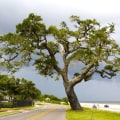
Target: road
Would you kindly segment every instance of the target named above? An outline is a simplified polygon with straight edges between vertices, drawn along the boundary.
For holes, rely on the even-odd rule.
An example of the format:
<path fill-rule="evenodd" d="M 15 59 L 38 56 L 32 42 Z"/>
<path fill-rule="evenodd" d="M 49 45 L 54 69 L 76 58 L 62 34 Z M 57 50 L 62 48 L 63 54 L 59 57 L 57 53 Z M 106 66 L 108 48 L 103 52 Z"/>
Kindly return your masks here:
<path fill-rule="evenodd" d="M 20 113 L 10 115 L 2 117 L 0 117 L 0 120 L 66 120 L 65 109 L 65 107 L 60 105 L 46 104 L 43 108 L 35 109 L 37 110 L 24 111 Z"/>

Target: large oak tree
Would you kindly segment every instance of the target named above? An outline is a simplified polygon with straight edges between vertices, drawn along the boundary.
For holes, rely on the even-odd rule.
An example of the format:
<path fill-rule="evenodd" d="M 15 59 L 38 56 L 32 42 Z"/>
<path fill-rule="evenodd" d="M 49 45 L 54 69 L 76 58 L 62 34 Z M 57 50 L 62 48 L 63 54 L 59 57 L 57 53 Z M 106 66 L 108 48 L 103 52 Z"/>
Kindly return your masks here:
<path fill-rule="evenodd" d="M 114 31 L 114 24 L 109 24 L 106 26 L 101 26 L 99 22 L 94 19 L 89 19 L 83 20 L 76 16 L 71 16 L 70 19 L 72 24 L 68 27 L 67 23 L 63 21 L 59 27 L 52 25 L 48 27 L 43 22 L 41 17 L 32 13 L 27 17 L 29 18 L 24 19 L 22 23 L 18 24 L 16 27 L 16 33 L 9 33 L 5 35 L 1 36 L 0 43 L 1 41 L 1 48 L 0 53 L 1 61 L 1 65 L 6 65 L 9 70 L 14 72 L 14 70 L 18 69 L 25 64 L 29 65 L 33 65 L 39 73 L 41 75 L 53 77 L 56 76 L 56 80 L 58 78 L 63 81 L 64 88 L 70 104 L 73 110 L 83 110 L 79 103 L 79 101 L 74 91 L 75 85 L 83 81 L 89 81 L 94 74 L 99 74 L 101 77 L 106 78 L 104 77 L 110 78 L 115 75 L 117 71 L 113 65 L 113 61 L 117 54 L 118 46 L 115 41 L 111 36 Z M 73 63 L 76 66 L 71 67 Z M 77 68 L 73 70 L 73 67 Z"/>

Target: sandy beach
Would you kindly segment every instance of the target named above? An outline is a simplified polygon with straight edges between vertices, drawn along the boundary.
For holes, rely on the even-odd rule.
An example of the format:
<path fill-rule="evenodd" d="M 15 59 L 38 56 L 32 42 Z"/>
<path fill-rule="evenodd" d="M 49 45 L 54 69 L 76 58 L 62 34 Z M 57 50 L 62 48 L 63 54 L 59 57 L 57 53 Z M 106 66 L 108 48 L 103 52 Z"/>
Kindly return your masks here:
<path fill-rule="evenodd" d="M 97 106 L 96 107 L 96 109 L 105 110 L 111 111 L 114 112 L 119 112 L 120 114 L 120 104 L 114 103 L 115 104 L 107 103 L 109 104 L 105 103 L 81 103 L 81 106 L 84 107 L 93 108 L 93 105 Z M 105 107 L 106 104 L 107 107 Z"/>

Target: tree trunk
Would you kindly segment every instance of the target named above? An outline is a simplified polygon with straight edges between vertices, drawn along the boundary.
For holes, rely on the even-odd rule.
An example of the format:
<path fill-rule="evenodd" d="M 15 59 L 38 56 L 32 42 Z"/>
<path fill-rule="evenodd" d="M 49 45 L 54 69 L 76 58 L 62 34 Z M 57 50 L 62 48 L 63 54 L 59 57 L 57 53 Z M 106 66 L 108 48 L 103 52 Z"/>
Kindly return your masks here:
<path fill-rule="evenodd" d="M 67 88 L 65 88 L 66 93 L 70 104 L 72 110 L 82 110 L 82 108 L 76 95 L 74 91 L 74 88 L 72 87 L 68 88 L 70 87 L 68 85 Z"/>

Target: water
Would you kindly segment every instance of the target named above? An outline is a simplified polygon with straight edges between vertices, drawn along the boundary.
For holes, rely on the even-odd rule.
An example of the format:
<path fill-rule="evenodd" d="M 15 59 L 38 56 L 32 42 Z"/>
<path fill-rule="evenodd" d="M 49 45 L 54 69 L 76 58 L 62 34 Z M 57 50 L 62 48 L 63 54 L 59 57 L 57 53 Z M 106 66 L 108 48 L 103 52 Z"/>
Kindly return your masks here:
<path fill-rule="evenodd" d="M 120 105 L 120 101 L 82 101 L 79 103 L 94 103 L 107 104 L 115 104 Z"/>

